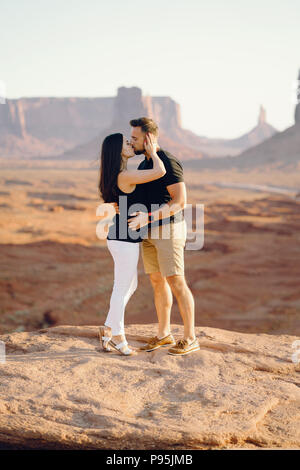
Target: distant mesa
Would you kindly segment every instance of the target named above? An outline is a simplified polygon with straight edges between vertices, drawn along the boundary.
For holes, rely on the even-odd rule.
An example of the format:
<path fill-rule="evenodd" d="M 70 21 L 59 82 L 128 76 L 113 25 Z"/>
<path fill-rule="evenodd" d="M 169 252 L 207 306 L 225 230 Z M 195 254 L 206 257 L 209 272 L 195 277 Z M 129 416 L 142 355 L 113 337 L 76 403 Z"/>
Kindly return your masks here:
<path fill-rule="evenodd" d="M 298 78 L 297 101 L 295 112 L 295 124 L 280 132 L 276 132 L 274 128 L 266 123 L 266 112 L 261 105 L 257 126 L 249 133 L 237 140 L 252 140 L 253 146 L 249 144 L 245 150 L 238 154 L 238 158 L 233 157 L 229 151 L 228 156 L 221 159 L 215 158 L 206 158 L 196 161 L 193 160 L 185 161 L 185 168 L 198 170 L 206 168 L 213 169 L 227 169 L 236 168 L 241 170 L 245 170 L 257 168 L 272 169 L 291 171 L 295 171 L 300 170 L 300 68 Z M 256 138 L 261 141 L 254 144 Z"/>
<path fill-rule="evenodd" d="M 221 158 L 205 158 L 198 161 L 193 160 L 185 161 L 183 166 L 187 169 L 201 170 L 205 168 L 209 169 L 228 170 L 234 168 L 243 171 L 252 169 L 267 168 L 280 171 L 285 170 L 291 170 L 295 171 L 300 170 L 300 126 L 296 124 L 283 131 L 277 133 L 259 144 L 249 148 L 236 157 L 228 156 Z"/>
<path fill-rule="evenodd" d="M 183 161 L 215 157 L 236 156 L 269 138 L 277 132 L 271 125 L 266 122 L 266 112 L 261 105 L 257 125 L 249 132 L 235 139 L 216 139 L 198 135 L 182 127 L 180 105 L 168 96 L 143 96 L 142 91 L 139 87 L 122 87 L 117 89 L 117 96 L 113 97 L 79 98 L 57 98 L 53 97 L 43 98 L 24 98 L 7 100 L 5 105 L 0 106 L 0 157 L 7 158 L 23 158 L 76 159 L 92 161 L 99 158 L 101 144 L 105 135 L 115 132 L 122 132 L 130 135 L 129 120 L 136 117 L 149 116 L 156 120 L 160 128 L 160 146 L 172 152 Z"/>

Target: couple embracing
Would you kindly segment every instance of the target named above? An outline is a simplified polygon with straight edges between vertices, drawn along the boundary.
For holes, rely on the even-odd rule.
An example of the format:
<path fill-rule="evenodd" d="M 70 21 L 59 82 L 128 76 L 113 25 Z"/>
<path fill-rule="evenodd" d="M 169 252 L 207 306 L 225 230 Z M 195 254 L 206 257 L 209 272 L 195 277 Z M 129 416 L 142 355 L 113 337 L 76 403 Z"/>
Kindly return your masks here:
<path fill-rule="evenodd" d="M 199 343 L 194 330 L 194 298 L 185 280 L 184 269 L 184 251 L 187 233 L 183 212 L 186 202 L 186 191 L 181 163 L 169 152 L 158 146 L 158 125 L 151 119 L 146 117 L 130 120 L 131 130 L 131 137 L 129 141 L 122 133 L 111 134 L 104 139 L 101 152 L 99 188 L 103 201 L 114 205 L 116 212 L 110 225 L 107 236 L 107 246 L 114 261 L 114 281 L 109 310 L 104 325 L 99 328 L 99 335 L 103 350 L 107 352 L 113 348 L 123 355 L 128 356 L 137 354 L 136 348 L 130 347 L 126 339 L 124 327 L 124 317 L 126 305 L 138 286 L 137 268 L 140 248 L 141 248 L 145 273 L 149 275 L 153 290 L 158 322 L 158 332 L 140 350 L 151 351 L 161 347 L 168 347 L 168 353 L 177 356 L 189 354 L 200 349 Z M 170 319 L 174 293 L 184 325 L 184 336 L 176 342 L 170 330 Z M 127 169 L 128 160 L 138 154 L 144 154 L 145 158 L 136 169 Z M 130 211 L 140 205 L 142 209 Z M 127 204 L 123 204 L 125 197 Z"/>

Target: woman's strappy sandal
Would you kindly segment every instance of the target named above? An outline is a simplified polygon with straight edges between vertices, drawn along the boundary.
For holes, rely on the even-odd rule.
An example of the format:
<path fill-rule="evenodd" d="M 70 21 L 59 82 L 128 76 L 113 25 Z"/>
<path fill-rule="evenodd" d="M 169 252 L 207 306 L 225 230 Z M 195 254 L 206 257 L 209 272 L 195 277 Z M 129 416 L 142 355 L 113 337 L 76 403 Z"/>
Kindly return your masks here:
<path fill-rule="evenodd" d="M 111 350 L 111 349 L 108 344 L 109 344 L 110 340 L 111 340 L 111 336 L 105 336 L 105 327 L 103 326 L 102 325 L 99 329 L 99 336 L 100 342 L 102 347 L 105 352 L 110 352 Z"/>
<path fill-rule="evenodd" d="M 136 355 L 137 353 L 133 350 L 128 347 L 128 343 L 127 340 L 124 341 L 118 344 L 116 344 L 111 338 L 110 341 L 110 345 L 119 352 L 120 352 L 120 354 L 128 356 L 131 355 Z M 125 347 L 126 348 L 125 351 L 121 349 Z"/>

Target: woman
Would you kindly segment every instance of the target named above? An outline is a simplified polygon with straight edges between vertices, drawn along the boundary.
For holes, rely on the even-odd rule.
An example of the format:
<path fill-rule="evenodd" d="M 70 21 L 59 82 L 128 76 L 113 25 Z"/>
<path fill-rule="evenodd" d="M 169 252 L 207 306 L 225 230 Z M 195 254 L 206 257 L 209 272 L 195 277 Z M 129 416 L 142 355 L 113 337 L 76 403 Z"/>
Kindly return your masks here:
<path fill-rule="evenodd" d="M 153 162 L 153 169 L 142 170 L 132 169 L 127 169 L 127 163 L 129 159 L 135 156 L 134 148 L 128 140 L 120 132 L 107 136 L 104 140 L 102 145 L 99 189 L 104 203 L 111 203 L 116 207 L 117 202 L 119 210 L 114 217 L 113 223 L 109 228 L 107 239 L 107 246 L 114 260 L 114 282 L 109 311 L 104 326 L 100 327 L 99 332 L 100 340 L 104 351 L 111 351 L 109 344 L 123 355 L 132 355 L 137 353 L 129 347 L 124 333 L 124 316 L 126 305 L 137 287 L 137 267 L 139 256 L 139 244 L 143 239 L 137 231 L 132 230 L 128 227 L 127 218 L 131 215 L 130 206 L 143 203 L 143 184 L 162 177 L 166 172 L 163 162 L 156 153 L 156 146 L 154 136 L 150 134 L 146 135 L 144 144 L 146 152 L 151 155 Z M 120 204 L 120 196 L 126 197 L 127 206 L 124 210 L 124 198 Z"/>

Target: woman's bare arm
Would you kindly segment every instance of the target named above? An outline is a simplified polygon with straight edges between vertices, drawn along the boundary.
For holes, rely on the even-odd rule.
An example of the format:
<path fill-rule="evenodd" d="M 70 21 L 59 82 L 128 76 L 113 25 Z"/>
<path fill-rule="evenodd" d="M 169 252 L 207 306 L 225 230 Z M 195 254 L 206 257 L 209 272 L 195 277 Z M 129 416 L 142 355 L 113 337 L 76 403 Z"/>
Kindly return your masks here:
<path fill-rule="evenodd" d="M 154 139 L 147 135 L 146 134 L 146 142 L 145 147 L 148 154 L 150 154 L 153 161 L 153 168 L 146 170 L 124 170 L 119 174 L 119 178 L 120 182 L 127 184 L 139 184 L 144 183 L 155 180 L 160 178 L 166 174 L 166 170 L 164 164 L 156 152 L 156 142 L 155 144 Z"/>

